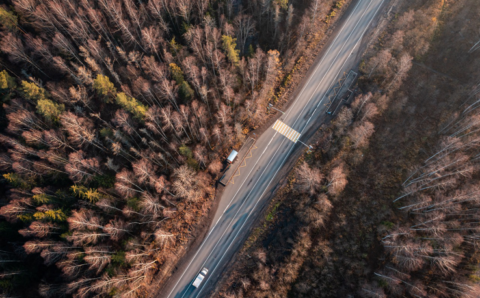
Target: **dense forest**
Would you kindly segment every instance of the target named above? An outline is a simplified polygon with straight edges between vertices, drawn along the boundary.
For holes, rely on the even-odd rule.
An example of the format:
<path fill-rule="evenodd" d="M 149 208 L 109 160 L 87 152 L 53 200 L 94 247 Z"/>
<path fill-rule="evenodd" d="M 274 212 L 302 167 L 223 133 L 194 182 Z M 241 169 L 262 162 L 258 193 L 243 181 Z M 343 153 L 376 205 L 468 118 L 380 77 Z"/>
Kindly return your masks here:
<path fill-rule="evenodd" d="M 346 1 L 320 0 L 147 0 L 80 0 L 10 0 L 0 5 L 0 93 L 2 104 L 0 111 L 0 168 L 2 175 L 0 194 L 0 296 L 5 297 L 90 297 L 96 295 L 140 297 L 145 295 L 147 285 L 168 259 L 174 259 L 179 249 L 189 241 L 197 223 L 208 213 L 214 193 L 214 181 L 222 168 L 222 160 L 229 149 L 240 144 L 247 134 L 265 121 L 267 103 L 278 99 L 278 91 L 289 83 L 296 64 L 308 50 L 309 40 L 319 38 L 318 31 L 327 28 L 330 21 Z"/>
<path fill-rule="evenodd" d="M 479 215 L 478 168 L 479 116 L 479 65 L 478 36 L 480 4 L 476 1 L 413 0 L 397 2 L 392 18 L 379 27 L 380 32 L 360 63 L 359 93 L 348 105 L 344 106 L 335 119 L 316 134 L 316 150 L 303 156 L 270 207 L 239 255 L 225 283 L 217 289 L 216 297 L 460 297 L 477 298 L 480 292 Z"/>

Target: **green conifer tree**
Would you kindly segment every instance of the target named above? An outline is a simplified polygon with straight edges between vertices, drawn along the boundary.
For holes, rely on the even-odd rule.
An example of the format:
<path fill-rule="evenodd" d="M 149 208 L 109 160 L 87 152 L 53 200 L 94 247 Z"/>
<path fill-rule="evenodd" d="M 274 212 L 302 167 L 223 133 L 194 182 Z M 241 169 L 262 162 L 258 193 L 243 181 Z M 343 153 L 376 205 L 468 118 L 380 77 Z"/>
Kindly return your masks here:
<path fill-rule="evenodd" d="M 179 95 L 182 100 L 186 101 L 190 100 L 194 96 L 194 92 L 190 85 L 189 85 L 187 81 L 185 81 L 184 74 L 182 70 L 179 66 L 172 62 L 169 66 L 172 77 L 176 82 L 179 87 Z"/>
<path fill-rule="evenodd" d="M 194 91 L 190 86 L 187 81 L 185 81 L 180 85 L 179 90 L 179 95 L 182 100 L 187 101 L 192 99 L 194 95 Z"/>
<path fill-rule="evenodd" d="M 139 102 L 134 98 L 129 96 L 122 92 L 117 94 L 116 99 L 116 103 L 123 107 L 126 110 L 132 114 L 136 118 L 140 120 L 143 119 L 146 113 L 147 109 L 144 105 Z"/>
<path fill-rule="evenodd" d="M 47 98 L 47 94 L 46 90 L 38 86 L 34 83 L 33 82 L 31 83 L 26 81 L 22 81 L 22 83 L 21 90 L 24 98 L 28 100 L 36 101 L 40 100 L 45 99 Z"/>
<path fill-rule="evenodd" d="M 255 54 L 255 52 L 254 48 L 252 44 L 250 44 L 248 50 L 248 57 L 253 58 Z"/>
<path fill-rule="evenodd" d="M 288 7 L 288 0 L 275 0 L 274 2 L 278 5 L 283 9 L 286 10 Z"/>
<path fill-rule="evenodd" d="M 50 121 L 57 121 L 60 115 L 65 109 L 64 105 L 55 103 L 49 99 L 41 99 L 37 101 L 37 112 L 42 115 L 47 119 Z"/>
<path fill-rule="evenodd" d="M 239 59 L 239 53 L 240 51 L 236 49 L 237 44 L 236 43 L 236 38 L 232 38 L 232 37 L 227 35 L 223 35 L 222 38 L 223 44 L 223 48 L 227 55 L 229 61 L 234 65 L 238 65 Z"/>
<path fill-rule="evenodd" d="M 43 193 L 39 194 L 37 194 L 32 196 L 33 201 L 38 205 L 46 204 L 50 202 L 51 198 L 47 195 Z"/>
<path fill-rule="evenodd" d="M 3 174 L 3 176 L 12 186 L 23 189 L 27 189 L 31 188 L 31 185 L 16 173 L 5 173 L 7 174 Z"/>
<path fill-rule="evenodd" d="M 170 53 L 175 56 L 181 49 L 183 47 L 175 41 L 175 37 L 173 37 L 171 41 L 169 43 Z"/>
<path fill-rule="evenodd" d="M 33 217 L 37 220 L 43 220 L 57 222 L 61 222 L 66 221 L 67 217 L 64 212 L 60 209 L 55 209 L 57 210 L 48 210 L 44 212 L 39 211 L 35 213 L 34 213 Z"/>
<path fill-rule="evenodd" d="M 94 82 L 93 86 L 97 93 L 102 96 L 105 102 L 111 102 L 112 98 L 114 98 L 117 92 L 117 91 L 114 85 L 109 79 L 108 77 L 100 74 L 99 73 L 95 79 L 94 78 Z"/>
<path fill-rule="evenodd" d="M 179 66 L 174 63 L 171 63 L 169 66 L 172 77 L 176 82 L 179 86 L 180 85 L 184 82 L 184 74 L 182 70 Z"/>
<path fill-rule="evenodd" d="M 14 78 L 9 75 L 6 70 L 4 70 L 0 72 L 0 89 L 12 89 L 16 87 L 16 83 Z"/>
<path fill-rule="evenodd" d="M 0 8 L 0 24 L 5 28 L 10 31 L 16 31 L 18 27 L 18 20 L 17 16 L 1 7 Z"/>

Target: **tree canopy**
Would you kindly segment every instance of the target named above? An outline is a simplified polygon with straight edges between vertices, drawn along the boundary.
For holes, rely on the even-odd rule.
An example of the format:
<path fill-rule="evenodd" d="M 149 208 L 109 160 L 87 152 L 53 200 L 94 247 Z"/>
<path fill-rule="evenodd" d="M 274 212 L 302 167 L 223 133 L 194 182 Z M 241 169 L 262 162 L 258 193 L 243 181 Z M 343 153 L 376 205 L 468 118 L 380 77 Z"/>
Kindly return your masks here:
<path fill-rule="evenodd" d="M 56 120 L 58 120 L 60 115 L 62 114 L 66 107 L 62 104 L 58 104 L 49 99 L 41 99 L 37 101 L 37 111 L 47 119 L 51 121 Z"/>
<path fill-rule="evenodd" d="M 231 38 L 233 37 L 226 35 L 222 35 L 223 48 L 225 51 L 229 61 L 234 65 L 238 65 L 239 61 L 239 55 L 240 51 L 237 49 L 236 38 Z"/>
<path fill-rule="evenodd" d="M 142 120 L 145 116 L 147 109 L 144 105 L 139 102 L 134 98 L 129 96 L 122 92 L 116 95 L 116 103 L 132 114 L 136 119 Z"/>
<path fill-rule="evenodd" d="M 12 89 L 16 87 L 16 83 L 15 79 L 8 74 L 6 70 L 4 70 L 0 72 L 0 89 Z"/>
<path fill-rule="evenodd" d="M 20 88 L 23 93 L 23 95 L 26 99 L 35 101 L 42 100 L 47 98 L 47 91 L 43 88 L 40 87 L 36 84 L 32 82 L 32 83 L 26 81 L 22 81 L 21 83 L 21 87 Z"/>
<path fill-rule="evenodd" d="M 94 81 L 93 87 L 97 92 L 105 101 L 110 102 L 112 98 L 116 95 L 117 91 L 117 90 L 114 85 L 107 76 L 102 75 L 98 74 Z"/>

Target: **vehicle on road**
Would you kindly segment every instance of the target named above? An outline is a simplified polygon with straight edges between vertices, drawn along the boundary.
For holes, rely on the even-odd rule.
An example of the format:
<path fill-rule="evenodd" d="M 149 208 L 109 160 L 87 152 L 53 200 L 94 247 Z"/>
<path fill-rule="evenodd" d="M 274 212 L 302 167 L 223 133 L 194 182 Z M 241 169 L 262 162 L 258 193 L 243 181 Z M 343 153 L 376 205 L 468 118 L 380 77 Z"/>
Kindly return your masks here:
<path fill-rule="evenodd" d="M 227 162 L 230 164 L 232 164 L 237 156 L 238 154 L 239 153 L 235 150 L 233 150 L 227 159 Z"/>
<path fill-rule="evenodd" d="M 235 161 L 222 174 L 218 184 L 224 186 L 218 207 L 213 220 L 214 224 L 195 253 L 189 254 L 188 266 L 182 270 L 177 270 L 172 276 L 169 288 L 157 296 L 164 298 L 182 297 L 187 298 L 199 298 L 208 297 L 209 290 L 213 291 L 221 275 L 212 273 L 222 272 L 230 260 L 248 238 L 248 234 L 261 210 L 269 204 L 280 183 L 304 149 L 290 139 L 269 128 L 260 136 L 259 130 L 256 138 L 247 139 L 238 152 Z M 328 108 L 328 94 L 345 72 L 348 76 L 349 70 L 356 67 L 364 48 L 362 41 L 366 44 L 369 37 L 365 35 L 385 0 L 362 0 L 355 3 L 332 33 L 332 38 L 319 56 L 318 63 L 312 65 L 308 76 L 303 79 L 301 88 L 282 117 L 282 122 L 287 123 L 307 140 L 310 134 L 319 129 L 321 125 L 330 120 L 331 116 L 325 115 Z M 192 283 L 202 268 L 199 264 L 208 264 L 212 274 L 204 277 L 197 288 L 191 287 Z M 335 115 L 334 108 L 331 115 Z M 356 55 L 348 55 L 352 52 Z M 187 262 L 186 258 L 182 261 Z"/>
<path fill-rule="evenodd" d="M 194 282 L 193 281 L 193 286 L 197 288 L 198 288 L 203 281 L 203 280 L 207 274 L 208 273 L 208 269 L 207 268 L 203 268 L 203 269 L 197 276 Z"/>

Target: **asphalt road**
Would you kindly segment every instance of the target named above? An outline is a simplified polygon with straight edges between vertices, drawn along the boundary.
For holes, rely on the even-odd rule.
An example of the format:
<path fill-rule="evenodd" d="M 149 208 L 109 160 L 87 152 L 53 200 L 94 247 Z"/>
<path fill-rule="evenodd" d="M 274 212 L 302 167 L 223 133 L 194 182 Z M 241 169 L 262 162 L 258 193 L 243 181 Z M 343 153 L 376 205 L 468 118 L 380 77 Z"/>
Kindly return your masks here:
<path fill-rule="evenodd" d="M 268 129 L 258 139 L 251 158 L 247 159 L 247 166 L 242 169 L 242 174 L 235 178 L 235 184 L 230 183 L 225 189 L 209 232 L 193 257 L 187 261 L 186 266 L 174 274 L 170 279 L 169 284 L 158 297 L 166 298 L 208 297 L 215 284 L 220 278 L 225 266 L 229 260 L 245 241 L 258 210 L 265 205 L 270 196 L 264 193 L 272 191 L 272 184 L 278 183 L 277 174 L 291 154 L 293 149 L 303 145 L 294 143 L 272 129 Z M 326 102 L 325 95 L 352 63 L 356 55 L 363 36 L 385 0 L 358 0 L 350 13 L 338 29 L 334 39 L 323 52 L 323 56 L 314 68 L 300 92 L 281 119 L 285 123 L 302 134 L 326 117 Z M 192 286 L 193 280 L 204 267 L 208 268 L 208 274 L 198 289 Z"/>

